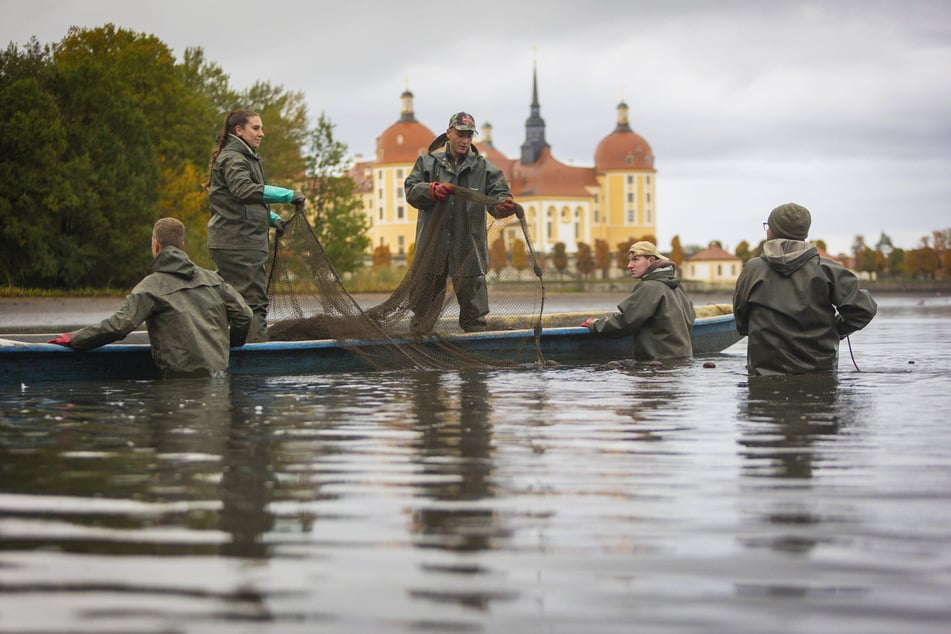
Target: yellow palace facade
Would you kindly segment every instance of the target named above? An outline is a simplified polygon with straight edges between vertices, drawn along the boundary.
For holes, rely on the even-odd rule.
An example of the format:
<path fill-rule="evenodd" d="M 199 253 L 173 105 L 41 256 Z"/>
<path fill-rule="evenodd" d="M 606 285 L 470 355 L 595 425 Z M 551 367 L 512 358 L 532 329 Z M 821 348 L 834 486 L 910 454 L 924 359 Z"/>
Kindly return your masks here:
<path fill-rule="evenodd" d="M 557 160 L 545 139 L 545 123 L 539 112 L 537 78 L 533 76 L 531 113 L 526 122 L 525 140 L 519 158 L 509 158 L 494 147 L 490 123 L 483 124 L 474 146 L 505 174 L 514 198 L 524 208 L 535 250 L 549 254 L 560 241 L 569 253 L 574 253 L 580 241 L 593 247 L 597 240 L 604 240 L 613 252 L 622 242 L 656 237 L 656 173 L 653 153 L 645 139 L 631 129 L 628 120 L 628 105 L 618 103 L 616 126 L 596 147 L 593 167 L 570 166 Z M 435 132 L 417 121 L 414 114 L 413 95 L 407 90 L 401 96 L 402 106 L 399 120 L 382 132 L 376 141 L 374 160 L 356 162 L 351 171 L 370 224 L 371 250 L 383 245 L 396 257 L 405 256 L 415 239 L 416 210 L 404 200 L 403 185 L 417 158 L 444 129 L 440 127 Z M 513 216 L 505 233 L 508 240 L 522 237 Z"/>

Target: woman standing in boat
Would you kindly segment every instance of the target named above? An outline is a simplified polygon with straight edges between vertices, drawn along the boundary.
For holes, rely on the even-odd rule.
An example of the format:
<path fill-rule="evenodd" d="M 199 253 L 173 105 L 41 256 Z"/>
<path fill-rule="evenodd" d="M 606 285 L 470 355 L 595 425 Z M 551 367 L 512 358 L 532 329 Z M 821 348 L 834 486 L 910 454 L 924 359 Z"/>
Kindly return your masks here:
<path fill-rule="evenodd" d="M 267 341 L 267 290 L 266 263 L 269 251 L 268 234 L 270 227 L 281 228 L 283 221 L 279 215 L 271 211 L 268 205 L 272 203 L 293 203 L 297 206 L 303 205 L 305 199 L 302 193 L 265 184 L 263 162 L 257 151 L 264 136 L 262 119 L 258 114 L 247 110 L 235 110 L 228 115 L 211 157 L 209 180 L 206 184 L 210 197 L 211 217 L 208 223 L 207 241 L 210 253 L 221 277 L 239 292 L 254 312 L 248 341 Z"/>

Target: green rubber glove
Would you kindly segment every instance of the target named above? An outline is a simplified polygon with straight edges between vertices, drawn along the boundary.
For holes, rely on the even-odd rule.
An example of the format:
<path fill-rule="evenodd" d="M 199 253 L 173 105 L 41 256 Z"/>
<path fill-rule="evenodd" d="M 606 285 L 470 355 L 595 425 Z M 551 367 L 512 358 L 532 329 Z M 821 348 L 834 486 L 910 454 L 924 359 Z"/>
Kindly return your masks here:
<path fill-rule="evenodd" d="M 290 203 L 294 197 L 294 191 L 280 187 L 268 185 L 264 185 L 263 198 L 263 202 L 266 204 L 277 203 Z"/>

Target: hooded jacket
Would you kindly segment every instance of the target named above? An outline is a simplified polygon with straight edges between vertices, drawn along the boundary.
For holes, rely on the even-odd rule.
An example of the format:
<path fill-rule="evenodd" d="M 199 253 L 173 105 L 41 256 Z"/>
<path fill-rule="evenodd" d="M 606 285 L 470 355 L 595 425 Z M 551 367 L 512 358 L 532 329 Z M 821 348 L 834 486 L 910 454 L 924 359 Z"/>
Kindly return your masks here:
<path fill-rule="evenodd" d="M 419 210 L 416 231 L 416 248 L 434 248 L 439 250 L 435 261 L 446 261 L 448 275 L 461 277 L 484 276 L 488 270 L 486 206 L 454 196 L 439 204 L 431 196 L 428 185 L 432 182 L 451 182 L 454 186 L 472 189 L 500 201 L 512 197 L 502 171 L 491 163 L 472 144 L 466 157 L 457 165 L 450 162 L 446 133 L 434 139 L 427 154 L 419 157 L 404 184 L 407 202 Z M 452 214 L 448 221 L 448 230 L 432 237 L 430 244 L 424 246 L 422 238 L 431 224 L 437 222 L 441 213 Z"/>
<path fill-rule="evenodd" d="M 232 135 L 229 141 L 218 155 L 212 169 L 209 190 L 209 199 L 212 216 L 208 222 L 207 241 L 208 248 L 233 249 L 248 249 L 267 252 L 270 215 L 270 208 L 264 202 L 265 179 L 262 160 L 256 152 L 238 137 Z"/>
<path fill-rule="evenodd" d="M 244 345 L 251 319 L 251 311 L 239 294 L 216 273 L 197 266 L 190 260 L 185 252 L 173 246 L 167 246 L 157 255 L 149 269 L 150 273 L 135 287 L 115 314 L 97 325 L 85 327 L 72 334 L 71 347 L 77 350 L 91 349 L 122 339 L 145 321 L 147 325 L 153 359 L 164 376 L 210 374 L 226 371 L 229 365 L 229 347 Z"/>
<path fill-rule="evenodd" d="M 692 332 L 695 313 L 693 305 L 676 276 L 674 262 L 660 261 L 655 268 L 643 276 L 630 294 L 618 307 L 620 312 L 592 323 L 591 331 L 603 335 L 617 337 L 633 335 L 634 360 L 641 361 L 692 357 Z"/>
<path fill-rule="evenodd" d="M 839 340 L 867 325 L 877 312 L 877 306 L 868 291 L 859 289 L 856 276 L 837 262 L 819 256 L 816 248 L 801 240 L 775 239 L 764 243 L 762 255 L 749 261 L 738 278 L 734 293 L 733 304 L 737 330 L 742 335 L 748 336 L 748 370 L 751 375 L 799 374 L 820 371 L 833 371 L 837 369 Z"/>

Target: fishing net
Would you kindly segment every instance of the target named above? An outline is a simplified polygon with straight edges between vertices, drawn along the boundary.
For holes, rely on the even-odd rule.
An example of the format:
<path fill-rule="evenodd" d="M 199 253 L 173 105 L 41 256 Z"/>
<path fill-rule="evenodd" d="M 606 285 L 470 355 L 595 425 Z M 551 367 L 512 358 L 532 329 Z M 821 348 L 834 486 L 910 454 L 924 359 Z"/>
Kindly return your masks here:
<path fill-rule="evenodd" d="M 269 274 L 269 339 L 275 341 L 334 339 L 341 347 L 361 356 L 370 366 L 380 369 L 408 367 L 443 369 L 502 367 L 512 365 L 514 360 L 530 356 L 537 362 L 543 362 L 539 343 L 544 305 L 543 269 L 532 244 L 523 208 L 517 204 L 514 216 L 493 220 L 487 228 L 488 251 L 497 250 L 486 277 L 490 313 L 486 317 L 487 331 L 528 330 L 534 334 L 515 343 L 532 349 L 513 352 L 510 341 L 504 353 L 494 353 L 490 337 L 463 333 L 459 323 L 459 310 L 452 276 L 446 276 L 446 251 L 438 247 L 452 215 L 447 201 L 437 202 L 433 217 L 415 246 L 415 255 L 398 287 L 388 296 L 360 304 L 348 290 L 334 268 L 304 212 L 299 209 L 287 222 L 276 244 Z M 452 194 L 493 209 L 500 201 L 471 190 L 456 188 Z M 512 261 L 520 240 L 524 248 L 524 266 Z M 462 269 L 480 254 L 474 251 L 463 255 Z M 498 249 L 504 249 L 501 268 Z"/>

